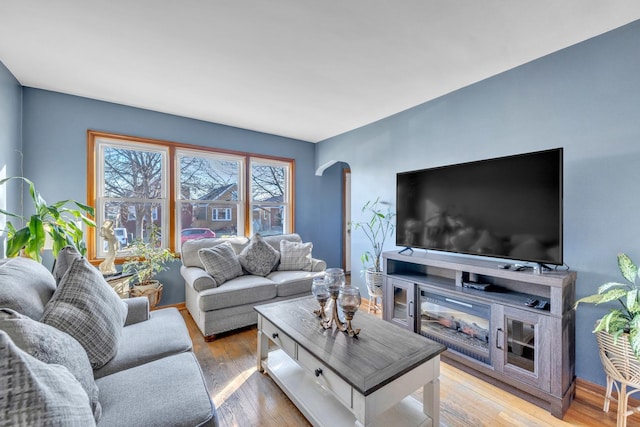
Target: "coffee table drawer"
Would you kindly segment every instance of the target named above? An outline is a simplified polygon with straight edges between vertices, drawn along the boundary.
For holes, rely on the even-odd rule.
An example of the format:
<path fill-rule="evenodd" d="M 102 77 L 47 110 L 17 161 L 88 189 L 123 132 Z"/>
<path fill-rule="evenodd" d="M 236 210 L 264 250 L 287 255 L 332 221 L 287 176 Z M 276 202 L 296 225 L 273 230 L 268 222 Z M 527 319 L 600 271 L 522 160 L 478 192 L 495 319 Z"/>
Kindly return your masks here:
<path fill-rule="evenodd" d="M 317 376 L 317 382 L 324 387 L 329 390 L 348 408 L 352 408 L 352 387 L 325 365 L 301 347 L 298 347 L 298 360 L 299 364 L 309 371 L 313 375 Z"/>
<path fill-rule="evenodd" d="M 296 355 L 295 350 L 296 345 L 294 341 L 287 335 L 280 330 L 274 325 L 266 319 L 262 318 L 262 332 L 266 334 L 268 338 L 281 348 L 291 357 L 295 359 Z"/>

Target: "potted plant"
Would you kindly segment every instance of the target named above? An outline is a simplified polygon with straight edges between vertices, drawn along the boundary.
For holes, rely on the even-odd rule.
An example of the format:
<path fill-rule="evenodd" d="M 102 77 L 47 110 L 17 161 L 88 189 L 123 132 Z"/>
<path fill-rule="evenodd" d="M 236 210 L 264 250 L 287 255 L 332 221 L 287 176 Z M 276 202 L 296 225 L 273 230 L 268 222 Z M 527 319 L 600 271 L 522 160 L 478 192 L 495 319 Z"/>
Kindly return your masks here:
<path fill-rule="evenodd" d="M 6 256 L 13 257 L 22 254 L 42 263 L 41 251 L 45 248 L 47 237 L 51 238 L 53 255 L 55 258 L 63 247 L 70 245 L 76 248 L 80 254 L 85 255 L 87 249 L 84 241 L 82 228 L 78 225 L 80 221 L 89 226 L 95 227 L 95 223 L 89 216 L 94 216 L 94 208 L 73 200 L 64 200 L 49 204 L 45 201 L 35 187 L 34 183 L 25 177 L 11 177 L 0 180 L 0 186 L 11 180 L 20 180 L 29 185 L 29 191 L 34 207 L 34 212 L 30 217 L 0 209 L 1 214 L 21 220 L 23 227 L 18 229 L 10 220 L 6 222 L 7 241 Z M 75 208 L 67 206 L 75 204 Z"/>
<path fill-rule="evenodd" d="M 605 372 L 607 376 L 607 386 L 605 398 L 604 411 L 608 412 L 609 404 L 612 399 L 613 388 L 614 382 L 620 382 L 621 386 L 615 385 L 618 392 L 618 425 L 626 425 L 626 417 L 632 411 L 627 411 L 628 397 L 633 392 L 627 391 L 627 386 L 637 389 L 640 385 L 637 379 L 640 368 L 640 289 L 637 284 L 639 271 L 635 263 L 625 254 L 618 254 L 618 262 L 619 270 L 627 283 L 609 282 L 600 286 L 596 294 L 581 298 L 576 302 L 575 307 L 582 303 L 603 304 L 618 301 L 619 307 L 610 309 L 608 313 L 598 320 L 594 330 L 599 349 L 599 355 Z"/>
<path fill-rule="evenodd" d="M 618 254 L 618 264 L 621 274 L 627 283 L 609 282 L 600 286 L 596 294 L 581 298 L 576 302 L 575 307 L 582 303 L 590 303 L 598 305 L 616 301 L 620 304 L 617 308 L 613 308 L 597 322 L 594 332 L 604 331 L 612 335 L 616 343 L 622 336 L 629 343 L 635 355 L 640 359 L 640 288 L 637 283 L 638 277 L 638 268 L 627 254 Z"/>
<path fill-rule="evenodd" d="M 176 257 L 169 249 L 161 247 L 160 236 L 159 229 L 154 225 L 150 228 L 149 235 L 149 241 L 145 242 L 141 239 L 134 240 L 131 245 L 131 255 L 127 257 L 122 269 L 123 274 L 132 274 L 132 278 L 133 286 L 131 290 L 131 296 L 147 296 L 149 300 L 151 308 L 154 308 L 161 299 L 163 286 L 161 283 L 153 279 L 157 273 L 167 270 L 166 263 Z"/>
<path fill-rule="evenodd" d="M 391 211 L 389 204 L 380 201 L 379 197 L 374 201 L 367 201 L 361 209 L 362 215 L 366 217 L 366 221 L 354 222 L 351 223 L 354 228 L 363 232 L 370 244 L 371 249 L 362 253 L 361 258 L 364 269 L 365 279 L 370 296 L 376 298 L 382 296 L 383 277 L 382 273 L 381 256 L 384 245 L 387 239 L 393 234 L 395 227 L 395 213 Z"/>

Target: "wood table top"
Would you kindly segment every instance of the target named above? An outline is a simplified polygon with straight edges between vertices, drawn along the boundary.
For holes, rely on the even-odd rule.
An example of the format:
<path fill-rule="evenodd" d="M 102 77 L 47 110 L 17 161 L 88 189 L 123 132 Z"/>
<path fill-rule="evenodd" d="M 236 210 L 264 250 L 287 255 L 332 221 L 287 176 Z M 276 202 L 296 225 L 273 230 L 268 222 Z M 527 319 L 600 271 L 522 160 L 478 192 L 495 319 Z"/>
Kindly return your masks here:
<path fill-rule="evenodd" d="M 313 310 L 318 309 L 319 305 L 313 296 L 308 296 L 279 302 L 256 306 L 255 310 L 298 343 L 302 347 L 330 368 L 344 380 L 361 393 L 366 396 L 441 353 L 446 350 L 445 346 L 367 313 L 357 312 L 352 322 L 353 327 L 362 329 L 357 337 L 351 337 L 335 328 L 325 329 L 321 326 L 319 318 L 313 314 Z"/>

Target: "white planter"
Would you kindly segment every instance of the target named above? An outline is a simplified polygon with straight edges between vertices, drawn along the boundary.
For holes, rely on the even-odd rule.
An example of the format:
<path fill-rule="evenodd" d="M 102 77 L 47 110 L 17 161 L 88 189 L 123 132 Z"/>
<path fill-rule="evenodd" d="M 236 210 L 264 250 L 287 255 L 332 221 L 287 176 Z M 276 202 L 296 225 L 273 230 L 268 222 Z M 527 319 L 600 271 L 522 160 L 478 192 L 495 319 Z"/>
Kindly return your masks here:
<path fill-rule="evenodd" d="M 383 272 L 377 272 L 372 269 L 374 268 L 368 268 L 365 272 L 365 279 L 368 290 L 371 297 L 381 297 L 383 292 L 383 288 L 384 278 Z"/>

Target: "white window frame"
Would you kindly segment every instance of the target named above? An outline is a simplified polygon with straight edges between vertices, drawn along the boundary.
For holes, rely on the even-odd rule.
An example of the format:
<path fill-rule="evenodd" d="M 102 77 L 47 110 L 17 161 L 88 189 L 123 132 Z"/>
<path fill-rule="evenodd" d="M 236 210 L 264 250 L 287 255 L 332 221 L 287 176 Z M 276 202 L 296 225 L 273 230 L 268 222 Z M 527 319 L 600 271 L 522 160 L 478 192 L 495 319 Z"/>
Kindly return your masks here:
<path fill-rule="evenodd" d="M 211 219 L 213 221 L 230 221 L 233 219 L 232 216 L 232 208 L 213 208 L 211 214 L 212 212 Z M 219 215 L 214 215 L 214 213 L 216 214 L 220 212 L 221 211 L 225 212 L 224 213 L 224 217 L 220 219 Z"/>
<path fill-rule="evenodd" d="M 168 170 L 169 148 L 164 146 L 130 141 L 123 141 L 116 139 L 100 137 L 95 139 L 96 175 L 95 181 L 96 185 L 95 218 L 97 218 L 97 229 L 99 229 L 105 216 L 104 207 L 107 202 L 152 203 L 160 205 L 162 212 L 168 212 L 162 217 L 161 229 L 164 230 L 168 228 L 169 206 L 169 183 Z M 104 177 L 105 171 L 105 148 L 115 148 L 129 150 L 137 150 L 147 152 L 155 152 L 161 154 L 161 193 L 160 198 L 152 199 L 126 198 L 121 198 L 107 197 L 105 194 L 106 190 L 104 185 L 105 181 Z M 106 254 L 102 239 L 98 238 L 94 249 L 97 258 L 103 258 Z M 162 246 L 167 247 L 166 233 L 162 233 Z M 135 220 L 135 213 L 131 215 L 130 206 L 127 216 L 128 220 Z M 154 208 L 155 213 L 157 218 L 157 208 Z"/>
<path fill-rule="evenodd" d="M 256 206 L 267 207 L 271 206 L 278 207 L 282 206 L 283 214 L 282 222 L 283 233 L 289 233 L 293 228 L 293 210 L 291 202 L 293 189 L 292 180 L 293 169 L 290 162 L 271 159 L 259 158 L 251 157 L 249 164 L 249 173 L 251 173 L 253 166 L 271 166 L 285 169 L 284 183 L 285 193 L 282 202 L 265 202 L 253 200 L 253 182 L 249 177 L 249 211 L 252 212 Z M 257 231 L 253 230 L 255 225 L 252 219 L 250 222 L 250 232 L 252 235 Z M 263 212 L 263 217 L 268 217 L 267 212 Z"/>

